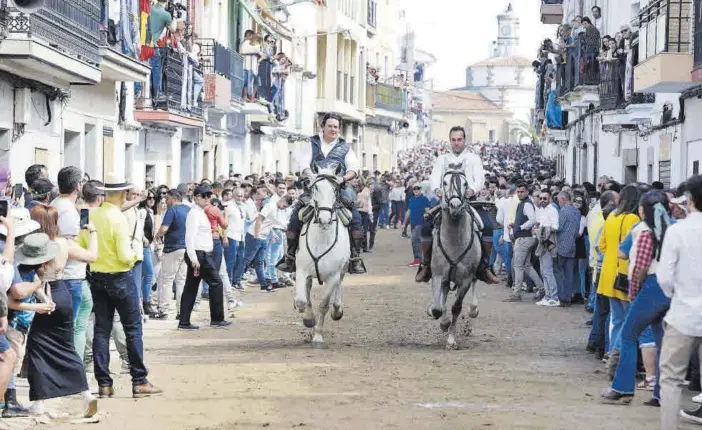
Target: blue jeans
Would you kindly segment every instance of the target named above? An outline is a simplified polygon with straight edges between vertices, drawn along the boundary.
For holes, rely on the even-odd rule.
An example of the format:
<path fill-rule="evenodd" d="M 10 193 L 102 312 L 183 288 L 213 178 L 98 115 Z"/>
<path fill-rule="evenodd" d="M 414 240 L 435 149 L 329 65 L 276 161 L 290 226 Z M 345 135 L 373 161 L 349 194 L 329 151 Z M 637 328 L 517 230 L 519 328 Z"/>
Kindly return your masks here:
<path fill-rule="evenodd" d="M 83 280 L 77 279 L 71 280 L 65 280 L 66 285 L 68 288 L 71 295 L 72 303 L 73 318 L 74 326 L 78 316 L 78 312 L 80 308 L 82 297 L 82 286 Z"/>
<path fill-rule="evenodd" d="M 246 96 L 249 98 L 253 98 L 254 90 L 254 85 L 256 78 L 256 76 L 253 71 L 244 70 L 244 80 L 246 91 Z"/>
<path fill-rule="evenodd" d="M 637 363 L 637 339 L 650 324 L 658 351 L 659 357 L 664 332 L 663 325 L 663 319 L 670 306 L 671 301 L 665 295 L 658 284 L 655 275 L 649 275 L 645 280 L 643 286 L 631 305 L 620 331 L 620 359 L 612 385 L 612 389 L 622 394 L 634 394 L 635 390 Z M 659 372 L 657 371 L 656 383 L 653 395 L 655 399 L 660 399 Z"/>
<path fill-rule="evenodd" d="M 505 266 L 507 272 L 511 277 L 512 269 L 513 246 L 513 243 L 508 241 L 503 241 L 503 258 Z"/>
<path fill-rule="evenodd" d="M 140 385 L 146 383 L 148 373 L 143 360 L 142 320 L 138 295 L 133 269 L 126 272 L 109 274 L 92 272 L 91 290 L 93 298 L 93 306 L 95 317 L 93 344 L 94 373 L 99 386 L 113 386 L 113 381 L 109 369 L 110 358 L 109 345 L 115 311 L 119 314 L 120 320 L 125 332 L 130 371 L 133 385 Z"/>
<path fill-rule="evenodd" d="M 380 211 L 378 215 L 378 223 L 382 226 L 388 225 L 389 221 L 389 202 L 382 205 Z"/>
<path fill-rule="evenodd" d="M 612 329 L 610 340 L 610 351 L 617 349 L 620 350 L 620 335 L 623 324 L 631 304 L 627 301 L 609 297 Z"/>
<path fill-rule="evenodd" d="M 266 265 L 267 279 L 274 283 L 278 282 L 276 265 L 283 255 L 283 247 L 285 239 L 285 235 L 283 231 L 274 229 L 271 232 L 268 239 L 268 246 L 266 258 Z M 273 239 L 274 237 L 278 239 L 275 242 Z"/>
<path fill-rule="evenodd" d="M 497 255 L 501 257 L 503 262 L 505 261 L 504 254 L 504 245 L 499 243 L 499 238 L 503 237 L 504 231 L 503 229 L 495 229 L 493 232 L 493 248 L 491 254 L 489 263 L 492 265 L 495 263 Z"/>
<path fill-rule="evenodd" d="M 249 267 L 253 262 L 259 282 L 262 286 L 266 285 L 266 278 L 264 270 L 264 263 L 267 247 L 267 240 L 254 238 L 253 235 L 247 233 L 246 237 L 245 254 L 244 262 L 234 273 L 234 283 L 241 282 L 245 269 Z"/>
<path fill-rule="evenodd" d="M 142 264 L 142 272 L 141 295 L 142 301 L 144 305 L 148 305 L 150 300 L 151 291 L 153 284 L 154 273 L 153 262 L 153 253 L 151 248 L 151 246 L 144 247 L 144 258 Z M 137 282 L 138 285 L 138 279 Z"/>
<path fill-rule="evenodd" d="M 554 276 L 555 274 L 558 290 L 558 297 L 561 302 L 570 303 L 572 298 L 573 292 L 575 269 L 576 259 L 559 255 L 557 257 L 557 263 L 554 267 Z"/>
<path fill-rule="evenodd" d="M 154 56 L 150 59 L 151 67 L 152 89 L 152 94 L 154 98 L 158 98 L 162 93 L 161 83 L 162 79 L 162 70 L 161 53 L 160 48 L 156 47 L 154 49 Z"/>
<path fill-rule="evenodd" d="M 587 276 L 588 260 L 584 258 L 577 259 L 577 280 L 576 285 L 578 286 L 580 295 L 584 298 L 588 297 L 587 296 L 586 283 Z"/>
<path fill-rule="evenodd" d="M 593 322 L 588 341 L 589 344 L 598 346 L 603 351 L 608 351 L 609 339 L 609 323 L 610 319 L 609 304 L 608 298 L 595 294 L 596 298 L 593 308 Z M 602 306 L 605 309 L 601 309 Z"/>
<path fill-rule="evenodd" d="M 134 265 L 132 269 L 133 276 L 133 280 L 137 286 L 136 290 L 139 298 L 139 300 L 143 302 L 143 292 L 141 287 L 142 285 L 143 261 L 137 261 Z"/>
<path fill-rule="evenodd" d="M 234 283 L 234 274 L 238 266 L 243 265 L 245 256 L 245 245 L 244 241 L 236 241 L 230 238 L 228 239 L 229 245 L 225 250 L 224 255 L 227 268 L 227 273 L 232 284 Z"/>

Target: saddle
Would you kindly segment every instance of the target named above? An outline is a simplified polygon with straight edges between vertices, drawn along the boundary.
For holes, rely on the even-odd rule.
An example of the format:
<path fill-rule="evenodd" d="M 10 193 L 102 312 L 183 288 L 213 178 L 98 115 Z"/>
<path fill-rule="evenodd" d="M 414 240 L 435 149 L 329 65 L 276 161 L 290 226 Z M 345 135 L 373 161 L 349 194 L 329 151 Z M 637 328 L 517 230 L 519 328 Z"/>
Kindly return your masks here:
<path fill-rule="evenodd" d="M 335 212 L 338 218 L 345 227 L 349 227 L 352 217 L 353 202 L 344 196 L 336 203 L 334 207 Z M 308 195 L 302 195 L 300 198 L 300 207 L 297 216 L 301 223 L 305 224 L 313 220 L 314 214 L 314 208 L 310 205 L 311 201 L 311 197 Z"/>

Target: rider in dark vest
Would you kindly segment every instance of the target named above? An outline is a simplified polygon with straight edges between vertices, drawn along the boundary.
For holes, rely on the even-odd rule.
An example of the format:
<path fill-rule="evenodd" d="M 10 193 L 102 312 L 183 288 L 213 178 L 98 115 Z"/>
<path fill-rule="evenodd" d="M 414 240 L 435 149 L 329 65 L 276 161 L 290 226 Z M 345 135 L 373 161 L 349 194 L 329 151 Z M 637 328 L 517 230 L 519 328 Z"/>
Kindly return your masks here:
<path fill-rule="evenodd" d="M 314 136 L 310 139 L 311 155 L 304 162 L 309 164 L 302 173 L 303 178 L 310 171 L 315 163 L 320 168 L 340 167 L 340 175 L 343 179 L 342 188 L 349 185 L 344 184 L 357 177 L 356 166 L 347 166 L 348 157 L 352 150 L 349 144 L 342 138 L 338 136 L 342 118 L 335 114 L 325 114 L 322 120 L 322 137 Z M 306 186 L 305 191 L 300 197 L 293 208 L 287 231 L 287 252 L 283 259 L 277 264 L 277 268 L 282 271 L 291 273 L 295 271 L 295 255 L 298 248 L 299 237 L 302 227 L 302 223 L 298 216 L 300 209 L 308 204 L 310 199 Z M 363 237 L 360 213 L 352 200 L 346 198 L 343 192 L 340 202 L 352 211 L 352 219 L 349 226 L 351 239 L 351 257 L 349 268 L 349 274 L 362 274 L 366 272 L 360 253 Z M 335 142 L 333 146 L 325 156 L 322 147 L 322 138 L 329 144 Z M 354 158 L 356 154 L 351 154 Z"/>

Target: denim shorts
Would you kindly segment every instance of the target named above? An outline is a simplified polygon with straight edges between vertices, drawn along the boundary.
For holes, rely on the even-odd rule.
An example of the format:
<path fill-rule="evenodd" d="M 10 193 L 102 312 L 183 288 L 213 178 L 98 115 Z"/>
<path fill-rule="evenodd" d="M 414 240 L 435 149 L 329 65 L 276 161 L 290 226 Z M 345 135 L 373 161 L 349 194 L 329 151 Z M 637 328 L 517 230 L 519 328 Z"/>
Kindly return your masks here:
<path fill-rule="evenodd" d="M 638 341 L 639 339 L 639 349 L 646 348 L 656 347 L 653 331 L 649 324 L 639 336 Z"/>
<path fill-rule="evenodd" d="M 0 335 L 0 353 L 3 353 L 7 351 L 11 347 L 5 335 L 3 334 L 4 335 Z"/>

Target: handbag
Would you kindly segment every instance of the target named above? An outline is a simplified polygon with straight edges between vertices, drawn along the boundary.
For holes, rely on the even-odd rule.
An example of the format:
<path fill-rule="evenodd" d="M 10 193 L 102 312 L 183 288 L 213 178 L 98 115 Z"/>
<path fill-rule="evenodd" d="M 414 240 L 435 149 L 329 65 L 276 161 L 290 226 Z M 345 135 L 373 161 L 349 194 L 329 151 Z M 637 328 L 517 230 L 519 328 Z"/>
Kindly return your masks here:
<path fill-rule="evenodd" d="M 614 284 L 614 289 L 623 293 L 628 294 L 629 288 L 629 282 L 628 275 L 619 273 L 619 258 L 617 260 L 617 273 Z M 624 221 L 628 215 L 628 214 L 623 217 L 620 227 L 620 237 L 619 244 L 623 239 L 622 235 L 623 223 Z"/>

